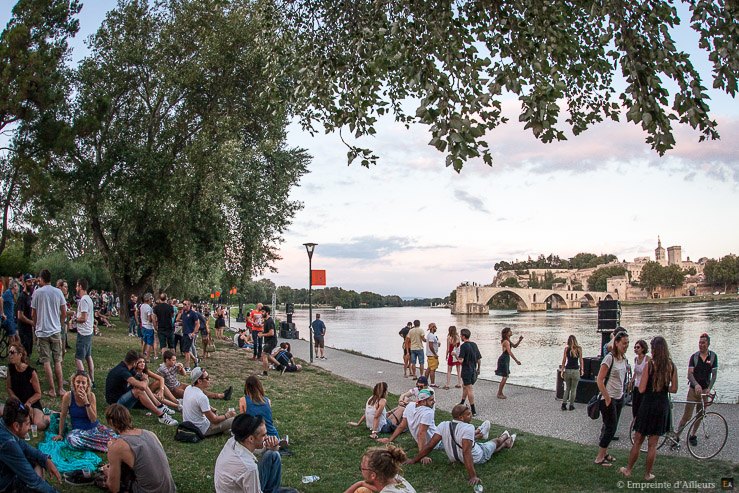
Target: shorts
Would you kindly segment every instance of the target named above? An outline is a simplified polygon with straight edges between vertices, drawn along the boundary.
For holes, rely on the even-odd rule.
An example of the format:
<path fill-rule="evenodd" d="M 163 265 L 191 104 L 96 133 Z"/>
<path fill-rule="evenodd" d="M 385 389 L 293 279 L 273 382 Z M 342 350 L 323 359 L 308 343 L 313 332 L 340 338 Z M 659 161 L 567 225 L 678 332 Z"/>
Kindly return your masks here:
<path fill-rule="evenodd" d="M 194 338 L 190 338 L 190 334 L 185 335 L 185 334 L 182 335 L 181 344 L 181 350 L 183 353 L 187 353 L 191 350 Z"/>
<path fill-rule="evenodd" d="M 404 356 L 410 356 L 410 349 L 403 345 L 403 352 Z"/>
<path fill-rule="evenodd" d="M 75 359 L 82 361 L 88 357 L 91 357 L 91 348 L 92 344 L 93 334 L 85 336 L 78 334 L 77 337 L 75 353 Z"/>
<path fill-rule="evenodd" d="M 322 337 L 314 336 L 314 346 L 317 348 L 324 348 L 324 337 Z"/>
<path fill-rule="evenodd" d="M 262 350 L 263 354 L 271 354 L 274 349 L 275 349 L 277 345 L 277 341 L 273 340 L 268 341 L 270 342 L 265 342 Z"/>
<path fill-rule="evenodd" d="M 487 462 L 493 455 L 496 451 L 496 446 L 495 441 L 491 440 L 487 442 L 477 442 L 476 445 L 480 447 L 483 453 L 481 457 L 474 463 L 476 464 L 481 464 Z"/>
<path fill-rule="evenodd" d="M 38 346 L 39 360 L 43 363 L 51 362 L 52 358 L 54 362 L 62 362 L 63 353 L 62 352 L 62 341 L 60 332 L 47 337 L 38 337 Z"/>
<path fill-rule="evenodd" d="M 17 326 L 10 322 L 11 321 L 7 321 L 3 323 L 3 327 L 6 331 L 9 337 L 12 337 L 16 335 L 18 331 L 17 330 Z"/>
<path fill-rule="evenodd" d="M 175 338 L 174 331 L 170 329 L 159 329 L 158 336 L 159 344 L 162 349 L 166 347 L 169 349 L 175 349 Z"/>
<path fill-rule="evenodd" d="M 123 405 L 129 410 L 133 408 L 140 400 L 134 395 L 132 390 L 130 390 L 124 394 L 118 399 L 117 403 Z"/>
<path fill-rule="evenodd" d="M 427 357 L 428 363 L 427 369 L 432 371 L 438 369 L 439 365 L 439 361 L 438 357 L 434 356 L 429 356 Z"/>
<path fill-rule="evenodd" d="M 424 353 L 423 349 L 418 349 L 420 350 L 412 350 L 410 351 L 411 359 L 411 364 L 415 365 L 418 360 L 418 364 L 423 365 L 424 363 Z"/>
<path fill-rule="evenodd" d="M 476 371 L 471 371 L 473 372 L 462 372 L 461 376 L 463 383 L 463 385 L 467 386 L 470 385 L 474 385 L 477 379 L 477 375 Z"/>
<path fill-rule="evenodd" d="M 155 334 L 153 329 L 143 328 L 142 332 L 144 344 L 151 346 L 155 345 L 154 344 L 154 338 Z"/>

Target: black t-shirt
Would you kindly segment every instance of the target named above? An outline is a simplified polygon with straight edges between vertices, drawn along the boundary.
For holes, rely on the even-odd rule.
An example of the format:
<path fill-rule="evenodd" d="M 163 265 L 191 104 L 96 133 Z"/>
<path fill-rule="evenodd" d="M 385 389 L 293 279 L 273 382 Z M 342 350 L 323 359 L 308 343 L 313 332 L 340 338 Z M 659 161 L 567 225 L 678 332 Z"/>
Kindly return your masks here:
<path fill-rule="evenodd" d="M 172 306 L 169 303 L 164 302 L 158 303 L 154 306 L 153 311 L 157 318 L 157 327 L 160 331 L 163 330 L 173 330 L 174 328 L 172 323 L 172 319 L 174 315 L 174 311 Z"/>
<path fill-rule="evenodd" d="M 136 305 L 134 301 L 129 299 L 127 303 L 128 310 L 129 314 L 129 316 L 131 319 L 135 317 Z"/>
<path fill-rule="evenodd" d="M 22 312 L 28 319 L 32 319 L 32 306 L 31 308 L 32 295 L 25 292 L 25 289 L 19 296 L 16 308 L 16 312 Z M 32 332 L 32 325 L 21 321 L 22 320 L 18 319 L 18 326 L 22 331 L 27 332 Z"/>
<path fill-rule="evenodd" d="M 463 359 L 461 366 L 461 372 L 474 373 L 476 372 L 477 362 L 482 357 L 475 342 L 467 341 L 461 345 L 460 350 L 459 359 Z"/>
<path fill-rule="evenodd" d="M 700 356 L 700 352 L 696 352 L 691 358 L 688 366 L 694 368 L 693 375 L 695 379 L 705 391 L 708 387 L 710 383 L 712 369 L 718 368 L 718 359 L 716 354 L 711 351 L 710 350 L 705 362 L 704 362 Z M 694 366 L 694 361 L 696 362 Z"/>
<path fill-rule="evenodd" d="M 406 326 L 407 327 L 403 327 L 399 332 L 399 333 L 403 338 L 404 339 L 406 338 L 410 330 L 410 328 Z"/>
<path fill-rule="evenodd" d="M 271 343 L 276 346 L 278 342 L 277 334 L 275 328 L 275 324 L 274 319 L 271 317 L 264 321 L 263 329 L 264 329 L 263 333 L 267 333 L 271 331 L 273 332 L 273 335 L 264 337 L 264 344 L 266 345 Z"/>
<path fill-rule="evenodd" d="M 126 363 L 122 361 L 115 367 L 110 370 L 106 379 L 106 400 L 108 404 L 112 404 L 117 403 L 121 396 L 122 396 L 132 388 L 126 380 L 134 375 L 132 371 L 127 368 Z"/>

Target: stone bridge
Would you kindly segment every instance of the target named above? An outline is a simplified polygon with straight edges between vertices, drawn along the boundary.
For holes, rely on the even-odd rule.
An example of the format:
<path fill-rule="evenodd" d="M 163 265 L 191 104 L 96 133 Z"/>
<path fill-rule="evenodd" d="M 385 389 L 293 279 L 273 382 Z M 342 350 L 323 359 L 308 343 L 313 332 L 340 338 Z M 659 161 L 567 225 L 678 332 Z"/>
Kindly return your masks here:
<path fill-rule="evenodd" d="M 570 309 L 581 308 L 583 304 L 592 307 L 596 307 L 599 301 L 607 299 L 618 299 L 618 293 L 590 291 L 560 290 L 525 288 L 474 286 L 463 285 L 456 288 L 456 301 L 452 309 L 452 314 L 489 314 L 488 303 L 495 295 L 506 292 L 514 295 L 518 300 L 518 311 L 545 311 L 549 300 L 553 309 Z"/>

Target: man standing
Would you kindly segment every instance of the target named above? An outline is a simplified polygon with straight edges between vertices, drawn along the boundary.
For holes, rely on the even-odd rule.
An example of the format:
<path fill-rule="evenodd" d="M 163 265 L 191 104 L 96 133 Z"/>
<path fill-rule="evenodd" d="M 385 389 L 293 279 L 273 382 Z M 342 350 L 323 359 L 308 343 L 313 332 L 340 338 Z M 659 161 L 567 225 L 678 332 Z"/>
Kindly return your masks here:
<path fill-rule="evenodd" d="M 127 303 L 127 307 L 129 316 L 129 337 L 136 337 L 136 305 L 137 297 L 135 294 L 131 294 L 129 299 Z"/>
<path fill-rule="evenodd" d="M 162 356 L 164 359 L 164 354 L 167 349 L 174 350 L 175 346 L 174 327 L 173 323 L 174 311 L 172 306 L 168 301 L 167 293 L 161 293 L 160 300 L 153 309 L 153 313 L 158 333 L 159 344 L 162 352 Z"/>
<path fill-rule="evenodd" d="M 438 338 L 435 334 L 437 330 L 435 323 L 430 323 L 428 329 L 429 333 L 427 339 L 426 355 L 428 362 L 428 367 L 425 375 L 430 382 L 430 387 L 434 388 L 438 388 L 439 386 L 435 384 L 435 372 L 439 365 L 439 360 L 438 355 L 439 345 Z"/>
<path fill-rule="evenodd" d="M 142 330 L 142 353 L 145 359 L 149 361 L 150 350 L 153 350 L 154 340 L 153 307 L 152 309 L 153 300 L 153 296 L 150 292 L 143 295 L 143 302 L 140 307 L 140 318 L 143 329 Z"/>
<path fill-rule="evenodd" d="M 263 330 L 262 334 L 264 341 L 264 346 L 262 351 L 263 373 L 263 377 L 268 375 L 267 371 L 269 364 L 272 351 L 277 347 L 278 341 L 274 319 L 270 317 L 271 311 L 270 306 L 265 306 L 262 308 L 263 324 Z M 276 362 L 273 357 L 271 362 Z M 276 365 L 280 365 L 278 361 Z"/>
<path fill-rule="evenodd" d="M 33 330 L 32 309 L 31 304 L 33 291 L 34 277 L 30 274 L 24 275 L 24 283 L 23 290 L 18 298 L 17 307 L 17 317 L 20 340 L 30 358 L 33 348 L 34 337 L 33 336 Z"/>
<path fill-rule="evenodd" d="M 413 380 L 416 380 L 416 363 L 418 360 L 419 366 L 419 376 L 424 375 L 424 344 L 426 341 L 423 330 L 420 327 L 420 321 L 415 319 L 414 326 L 408 333 L 407 338 L 410 344 L 410 369 Z"/>
<path fill-rule="evenodd" d="M 181 349 L 185 356 L 185 371 L 189 373 L 190 369 L 191 350 L 194 344 L 194 340 L 200 328 L 200 321 L 196 312 L 192 308 L 192 303 L 188 300 L 183 300 L 183 311 L 178 314 L 178 316 L 182 324 L 182 334 Z"/>
<path fill-rule="evenodd" d="M 718 366 L 718 359 L 716 354 L 708 349 L 710 344 L 710 336 L 704 332 L 699 339 L 699 351 L 692 355 L 689 362 L 688 375 L 688 379 L 690 385 L 687 396 L 687 401 L 698 402 L 698 412 L 702 409 L 703 396 L 709 393 L 716 381 Z M 691 403 L 685 405 L 684 412 L 677 431 L 678 435 L 692 416 L 695 404 Z M 696 432 L 701 420 L 696 420 L 691 429 L 689 435 L 689 440 L 691 445 L 696 446 L 697 442 Z"/>
<path fill-rule="evenodd" d="M 314 335 L 314 343 L 315 355 L 316 359 L 320 359 L 319 358 L 318 352 L 320 347 L 320 358 L 322 361 L 326 359 L 324 355 L 324 339 L 326 331 L 326 327 L 324 322 L 320 318 L 320 314 L 316 314 L 316 320 L 311 324 Z"/>
<path fill-rule="evenodd" d="M 259 360 L 262 358 L 263 342 L 262 336 L 263 330 L 263 319 L 262 310 L 263 304 L 257 302 L 256 309 L 251 311 L 249 315 L 249 320 L 252 326 L 252 337 L 254 346 L 254 350 L 253 360 Z"/>
<path fill-rule="evenodd" d="M 9 282 L 9 286 L 0 299 L 0 312 L 4 321 L 3 324 L 7 326 L 10 344 L 16 344 L 20 343 L 20 339 L 17 333 L 17 327 L 15 317 L 15 302 L 19 289 L 18 283 L 13 278 Z"/>
<path fill-rule="evenodd" d="M 481 360 L 481 355 L 477 346 L 474 342 L 469 341 L 471 334 L 469 330 L 465 328 L 460 331 L 460 336 L 462 343 L 460 347 L 459 361 L 461 364 L 461 374 L 463 385 L 462 399 L 460 404 L 464 404 L 467 397 L 469 399 L 472 416 L 477 415 L 474 403 L 474 397 L 472 387 L 476 381 L 480 372 Z"/>
<path fill-rule="evenodd" d="M 439 443 L 443 443 L 443 448 L 450 462 L 460 462 L 464 464 L 469 476 L 469 483 L 473 485 L 480 483 L 481 479 L 477 477 L 474 465 L 487 462 L 495 453 L 505 448 L 512 448 L 516 438 L 515 434 L 511 435 L 507 430 L 498 438 L 480 444 L 474 440 L 480 438 L 487 439 L 490 427 L 490 421 L 485 421 L 477 431 L 470 423 L 473 414 L 466 406 L 461 404 L 454 407 L 452 411 L 453 421 L 442 422 L 436 429 L 435 434 L 422 450 L 412 459 L 407 460 L 404 464 L 412 464 L 425 459 L 427 464 L 432 461 L 427 456 Z"/>
<path fill-rule="evenodd" d="M 84 370 L 83 360 L 87 361 L 89 376 L 92 382 L 93 389 L 95 389 L 94 362 L 91 353 L 91 348 L 94 330 L 94 306 L 92 300 L 87 294 L 88 282 L 85 278 L 77 280 L 76 289 L 76 293 L 79 298 L 76 314 L 77 332 L 78 330 L 75 354 L 75 363 L 78 370 Z"/>
<path fill-rule="evenodd" d="M 53 358 L 54 369 L 59 389 L 59 395 L 63 395 L 67 392 L 63 389 L 62 357 L 61 320 L 66 320 L 66 301 L 61 290 L 50 285 L 51 274 L 49 270 L 45 269 L 39 273 L 39 287 L 34 293 L 32 300 L 32 318 L 38 343 L 39 359 L 43 365 L 49 389 L 45 394 L 53 398 L 57 395 L 51 363 Z"/>
<path fill-rule="evenodd" d="M 185 389 L 183 396 L 182 411 L 183 421 L 187 421 L 191 422 L 206 436 L 216 435 L 231 429 L 233 419 L 236 415 L 236 411 L 229 411 L 222 415 L 217 415 L 217 410 L 211 407 L 208 398 L 204 392 L 211 384 L 209 374 L 199 367 L 194 367 L 191 373 L 192 385 Z"/>

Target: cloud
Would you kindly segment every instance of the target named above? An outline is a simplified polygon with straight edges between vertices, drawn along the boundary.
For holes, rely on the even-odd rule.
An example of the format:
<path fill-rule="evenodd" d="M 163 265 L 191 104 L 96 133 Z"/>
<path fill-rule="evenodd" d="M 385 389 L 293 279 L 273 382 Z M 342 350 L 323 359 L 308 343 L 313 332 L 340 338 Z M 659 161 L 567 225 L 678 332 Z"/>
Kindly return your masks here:
<path fill-rule="evenodd" d="M 388 237 L 362 236 L 340 243 L 323 243 L 320 247 L 322 257 L 331 258 L 366 260 L 375 260 L 389 257 L 400 252 L 415 250 L 427 250 L 447 248 L 456 248 L 450 245 L 434 244 L 426 244 L 421 246 L 410 238 L 394 236 Z"/>
<path fill-rule="evenodd" d="M 454 193 L 454 197 L 459 201 L 463 202 L 469 205 L 473 210 L 484 213 L 489 214 L 489 211 L 481 198 L 472 195 L 465 191 L 457 189 Z"/>

